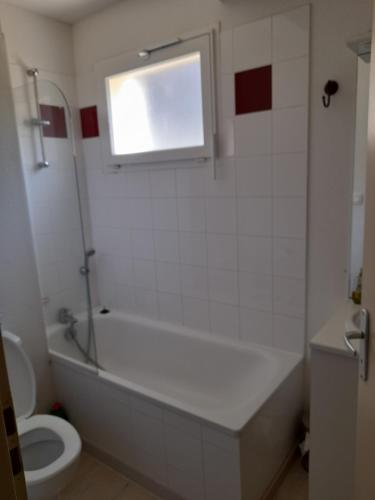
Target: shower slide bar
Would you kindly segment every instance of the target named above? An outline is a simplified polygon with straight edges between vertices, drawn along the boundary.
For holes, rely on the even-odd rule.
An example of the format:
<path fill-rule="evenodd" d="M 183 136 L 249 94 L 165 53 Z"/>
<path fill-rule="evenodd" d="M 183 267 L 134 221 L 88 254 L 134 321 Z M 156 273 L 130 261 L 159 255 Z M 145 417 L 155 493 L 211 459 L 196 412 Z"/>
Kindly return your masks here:
<path fill-rule="evenodd" d="M 38 76 L 39 72 L 37 68 L 32 68 L 27 70 L 27 75 L 33 78 L 34 96 L 35 96 L 36 106 L 37 118 L 33 118 L 30 123 L 33 127 L 34 126 L 38 127 L 42 160 L 36 164 L 38 168 L 46 168 L 50 166 L 50 164 L 47 159 L 46 156 L 44 141 L 43 136 L 43 127 L 49 125 L 50 125 L 50 121 L 42 119 L 39 101 L 38 80 Z"/>

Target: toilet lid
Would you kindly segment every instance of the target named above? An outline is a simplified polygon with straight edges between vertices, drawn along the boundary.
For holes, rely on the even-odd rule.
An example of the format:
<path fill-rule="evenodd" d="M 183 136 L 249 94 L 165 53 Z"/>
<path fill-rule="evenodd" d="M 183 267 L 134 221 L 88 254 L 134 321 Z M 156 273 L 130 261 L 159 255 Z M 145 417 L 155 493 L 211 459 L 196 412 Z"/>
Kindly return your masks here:
<path fill-rule="evenodd" d="M 3 331 L 2 335 L 6 362 L 10 386 L 16 415 L 17 419 L 22 419 L 31 416 L 35 409 L 36 401 L 36 383 L 34 371 L 32 365 L 28 356 L 23 348 L 21 339 L 17 336 L 7 331 Z"/>

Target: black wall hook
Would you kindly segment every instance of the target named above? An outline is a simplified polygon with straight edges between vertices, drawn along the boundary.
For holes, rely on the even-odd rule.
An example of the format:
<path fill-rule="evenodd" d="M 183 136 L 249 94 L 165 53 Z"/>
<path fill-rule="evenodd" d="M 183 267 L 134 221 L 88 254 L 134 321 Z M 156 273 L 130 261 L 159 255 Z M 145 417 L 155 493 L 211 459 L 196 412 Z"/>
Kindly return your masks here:
<path fill-rule="evenodd" d="M 337 93 L 339 89 L 339 85 L 337 81 L 331 80 L 329 80 L 326 84 L 324 88 L 325 95 L 323 95 L 322 99 L 324 107 L 327 108 L 330 106 L 331 101 L 331 97 Z"/>

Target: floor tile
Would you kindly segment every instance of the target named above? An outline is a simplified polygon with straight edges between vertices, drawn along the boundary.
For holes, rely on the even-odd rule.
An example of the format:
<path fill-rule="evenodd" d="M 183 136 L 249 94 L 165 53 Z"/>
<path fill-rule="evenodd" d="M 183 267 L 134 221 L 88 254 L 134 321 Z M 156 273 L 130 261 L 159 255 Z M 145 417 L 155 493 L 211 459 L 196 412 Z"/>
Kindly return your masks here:
<path fill-rule="evenodd" d="M 134 483 L 130 482 L 123 490 L 114 500 L 161 500 L 140 486 Z"/>
<path fill-rule="evenodd" d="M 83 452 L 75 479 L 60 495 L 59 500 L 163 500 L 145 489 L 86 453 Z M 302 467 L 300 461 L 296 460 L 287 474 L 275 495 L 273 500 L 308 500 L 308 476 Z"/>
<path fill-rule="evenodd" d="M 77 474 L 74 480 L 60 495 L 59 500 L 114 500 L 126 487 L 129 483 L 128 479 L 87 454 L 85 452 L 82 456 Z"/>
<path fill-rule="evenodd" d="M 301 465 L 300 460 L 296 460 L 287 474 L 275 495 L 274 500 L 308 500 L 308 475 Z"/>

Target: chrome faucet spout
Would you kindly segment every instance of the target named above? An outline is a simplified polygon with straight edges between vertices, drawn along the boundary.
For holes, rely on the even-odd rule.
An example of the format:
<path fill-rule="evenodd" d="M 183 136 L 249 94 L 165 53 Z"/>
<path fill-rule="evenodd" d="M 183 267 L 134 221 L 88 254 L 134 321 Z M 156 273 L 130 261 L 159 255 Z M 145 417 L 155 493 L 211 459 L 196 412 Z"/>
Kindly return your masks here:
<path fill-rule="evenodd" d="M 58 312 L 58 319 L 59 323 L 69 325 L 69 327 L 74 327 L 74 325 L 78 323 L 78 321 L 75 317 L 70 309 L 66 308 L 61 308 Z"/>

